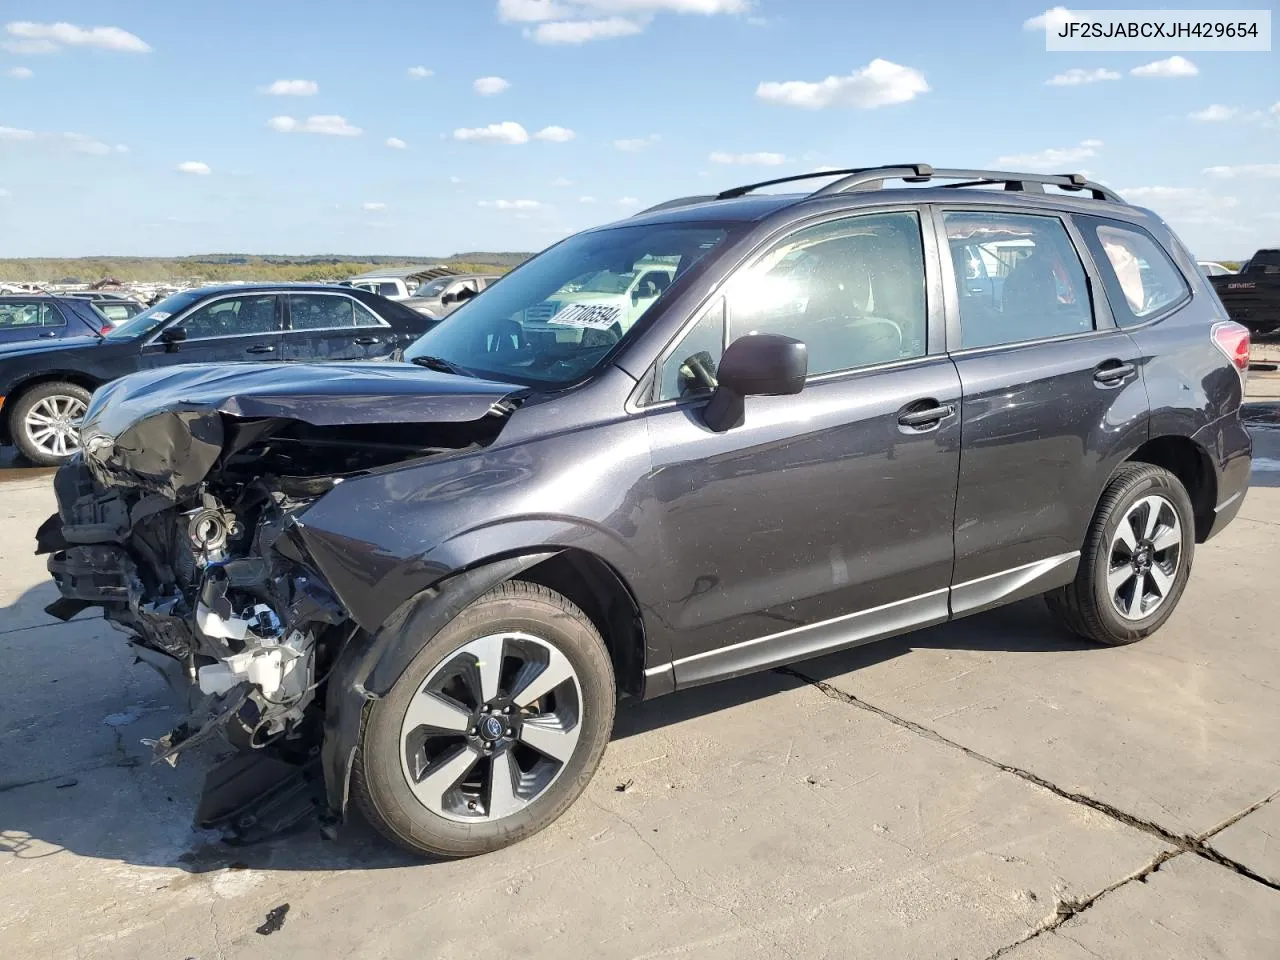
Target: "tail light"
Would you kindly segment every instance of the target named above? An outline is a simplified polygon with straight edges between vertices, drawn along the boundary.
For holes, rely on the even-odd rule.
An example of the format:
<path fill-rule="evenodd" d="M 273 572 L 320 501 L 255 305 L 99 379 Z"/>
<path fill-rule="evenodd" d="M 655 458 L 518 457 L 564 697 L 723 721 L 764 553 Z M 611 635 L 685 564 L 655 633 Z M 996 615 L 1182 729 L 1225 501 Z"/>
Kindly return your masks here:
<path fill-rule="evenodd" d="M 112 324 L 108 323 L 103 325 L 99 331 L 100 335 L 105 336 L 111 332 L 114 328 Z"/>
<path fill-rule="evenodd" d="M 1211 334 L 1214 344 L 1232 362 L 1243 378 L 1247 373 L 1250 362 L 1250 331 L 1242 325 L 1231 321 L 1223 321 L 1214 325 Z"/>

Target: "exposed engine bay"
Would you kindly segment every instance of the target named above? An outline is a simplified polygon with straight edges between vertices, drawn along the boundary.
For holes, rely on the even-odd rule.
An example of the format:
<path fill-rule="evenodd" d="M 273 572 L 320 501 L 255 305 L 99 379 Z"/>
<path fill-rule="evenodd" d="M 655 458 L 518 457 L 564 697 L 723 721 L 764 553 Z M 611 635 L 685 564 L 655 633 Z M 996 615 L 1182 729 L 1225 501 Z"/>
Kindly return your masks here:
<path fill-rule="evenodd" d="M 155 759 L 177 764 L 181 752 L 217 736 L 244 752 L 258 751 L 298 768 L 317 757 L 323 737 L 324 686 L 341 650 L 360 630 L 309 557 L 295 520 L 319 497 L 351 477 L 398 463 L 463 452 L 492 442 L 518 403 L 487 396 L 442 398 L 431 422 L 368 422 L 387 413 L 339 394 L 300 403 L 277 378 L 265 379 L 259 369 L 236 375 L 211 367 L 207 378 L 218 394 L 205 400 L 188 373 L 180 397 L 156 397 L 154 388 L 171 370 L 131 376 L 98 391 L 82 425 L 83 454 L 59 469 L 54 482 L 60 511 L 41 526 L 36 542 L 62 595 L 47 611 L 65 621 L 93 605 L 134 644 L 177 661 L 198 693 L 191 715 L 152 745 Z M 227 395 L 228 378 L 237 379 L 243 392 Z"/>

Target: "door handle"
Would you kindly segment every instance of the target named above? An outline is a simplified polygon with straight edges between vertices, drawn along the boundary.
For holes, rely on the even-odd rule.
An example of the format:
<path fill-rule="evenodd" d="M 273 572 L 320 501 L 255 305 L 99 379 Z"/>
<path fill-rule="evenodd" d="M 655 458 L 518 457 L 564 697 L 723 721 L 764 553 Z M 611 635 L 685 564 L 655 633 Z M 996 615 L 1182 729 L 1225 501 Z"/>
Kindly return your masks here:
<path fill-rule="evenodd" d="M 380 338 L 376 337 L 359 337 L 354 342 L 358 345 L 366 346 L 371 345 L 375 345 L 381 342 Z"/>
<path fill-rule="evenodd" d="M 252 354 L 267 354 L 274 353 L 275 349 L 274 345 L 266 344 L 259 344 L 246 349 L 246 352 Z"/>
<path fill-rule="evenodd" d="M 1112 359 L 1099 364 L 1095 369 L 1093 377 L 1098 384 L 1107 386 L 1118 385 L 1136 372 L 1136 366 L 1132 363 Z"/>
<path fill-rule="evenodd" d="M 944 419 L 954 415 L 955 409 L 953 404 L 939 404 L 934 400 L 930 399 L 915 402 L 899 415 L 898 420 L 899 425 L 918 429 L 937 425 Z"/>
<path fill-rule="evenodd" d="M 54 331 L 48 331 L 46 332 L 42 332 L 40 335 L 41 338 L 56 338 L 58 334 Z"/>

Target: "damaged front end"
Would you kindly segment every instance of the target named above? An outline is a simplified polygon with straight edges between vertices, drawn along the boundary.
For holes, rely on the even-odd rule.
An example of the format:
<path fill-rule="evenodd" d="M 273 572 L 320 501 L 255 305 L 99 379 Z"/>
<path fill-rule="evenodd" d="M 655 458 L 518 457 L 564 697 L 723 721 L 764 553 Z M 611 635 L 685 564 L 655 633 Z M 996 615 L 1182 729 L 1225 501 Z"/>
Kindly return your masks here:
<path fill-rule="evenodd" d="M 200 819 L 207 825 L 244 806 L 237 789 L 273 787 L 317 761 L 324 737 L 325 684 L 343 649 L 361 631 L 307 553 L 295 520 L 344 479 L 396 463 L 463 452 L 490 444 L 520 401 L 519 388 L 427 373 L 417 368 L 378 364 L 376 371 L 358 365 L 173 368 L 131 376 L 98 391 L 82 425 L 83 454 L 59 469 L 54 482 L 60 511 L 41 526 L 36 542 L 62 595 L 47 611 L 64 621 L 94 605 L 135 644 L 178 661 L 197 693 L 193 713 L 153 746 L 155 758 L 175 765 L 182 751 L 217 737 L 246 753 L 270 757 L 282 772 L 277 778 L 210 776 L 227 795 L 220 801 L 202 803 Z"/>

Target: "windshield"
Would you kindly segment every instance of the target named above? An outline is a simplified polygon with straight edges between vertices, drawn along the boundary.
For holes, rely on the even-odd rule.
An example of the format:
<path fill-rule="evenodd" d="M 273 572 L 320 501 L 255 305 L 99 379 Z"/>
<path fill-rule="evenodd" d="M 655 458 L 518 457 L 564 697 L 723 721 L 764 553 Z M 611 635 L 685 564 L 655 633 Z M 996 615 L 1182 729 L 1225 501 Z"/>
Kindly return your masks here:
<path fill-rule="evenodd" d="M 567 385 L 582 379 L 621 341 L 629 335 L 669 287 L 666 283 L 640 284 L 629 298 L 617 296 L 631 289 L 640 270 L 659 260 L 674 284 L 728 237 L 729 227 L 703 223 L 661 223 L 603 229 L 573 236 L 524 264 L 476 299 L 467 303 L 430 330 L 406 351 L 406 360 L 431 356 L 479 376 L 530 384 Z"/>
<path fill-rule="evenodd" d="M 108 340 L 126 340 L 144 336 L 158 327 L 167 319 L 194 304 L 202 296 L 199 291 L 192 290 L 174 294 L 162 300 L 153 306 L 120 324 L 105 334 Z"/>
<path fill-rule="evenodd" d="M 416 298 L 436 298 L 440 296 L 443 291 L 454 279 L 453 277 L 446 277 L 431 281 L 419 287 L 414 295 Z"/>

